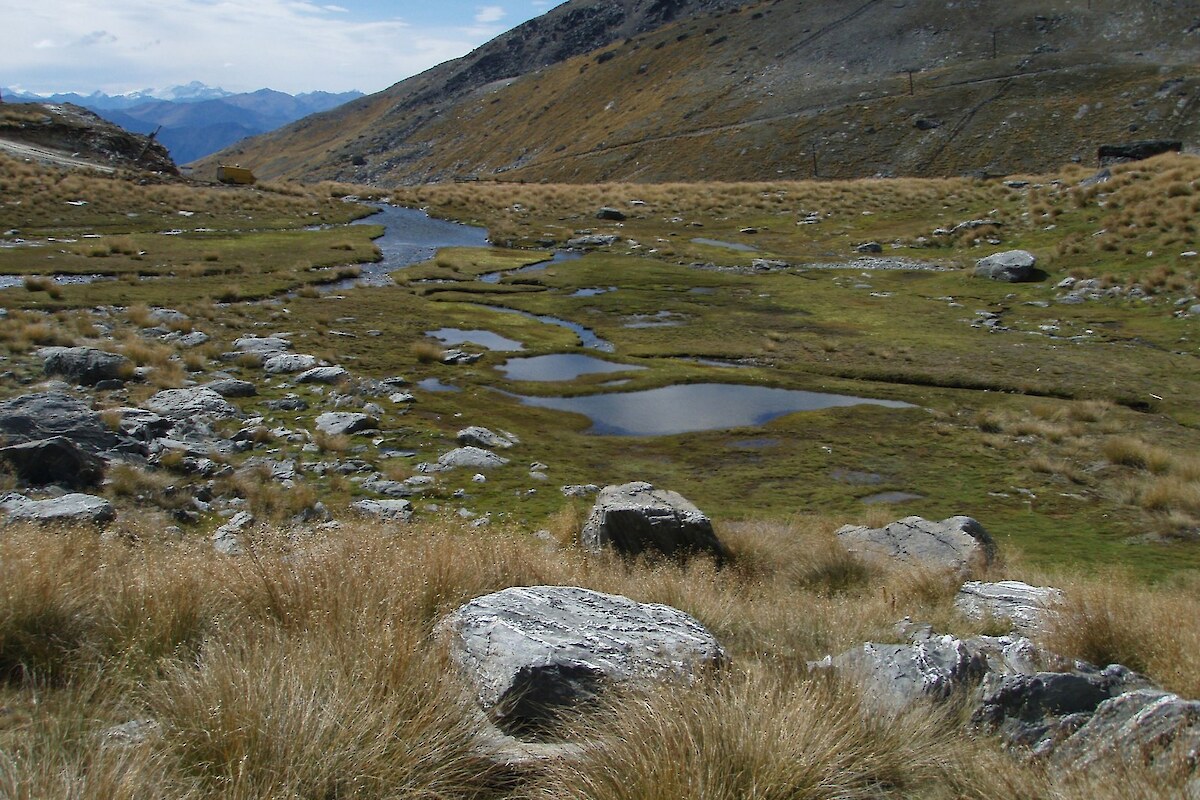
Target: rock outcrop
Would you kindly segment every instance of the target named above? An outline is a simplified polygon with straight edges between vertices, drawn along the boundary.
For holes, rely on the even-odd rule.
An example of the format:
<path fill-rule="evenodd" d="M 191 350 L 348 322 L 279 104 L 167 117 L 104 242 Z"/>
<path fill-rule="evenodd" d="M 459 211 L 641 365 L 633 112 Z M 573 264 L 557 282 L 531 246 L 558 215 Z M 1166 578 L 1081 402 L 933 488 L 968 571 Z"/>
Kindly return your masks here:
<path fill-rule="evenodd" d="M 48 438 L 0 448 L 0 460 L 7 462 L 20 479 L 28 484 L 35 485 L 57 484 L 69 488 L 85 488 L 98 485 L 103 479 L 104 463 L 102 459 L 84 450 L 78 445 L 62 436 Z"/>
<path fill-rule="evenodd" d="M 1062 591 L 1052 587 L 1040 587 L 1017 581 L 1003 581 L 992 583 L 969 581 L 962 585 L 955 600 L 955 607 L 966 616 L 979 620 L 986 617 L 1009 620 L 1016 629 L 1028 633 L 1039 631 L 1045 626 L 1048 617 L 1062 600 Z"/>
<path fill-rule="evenodd" d="M 6 436 L 13 443 L 29 442 L 62 436 L 88 452 L 101 455 L 114 454 L 145 454 L 145 444 L 119 431 L 115 431 L 105 425 L 100 416 L 83 402 L 62 392 L 45 392 L 19 396 L 0 403 L 0 435 Z"/>
<path fill-rule="evenodd" d="M 1004 282 L 1028 282 L 1037 280 L 1038 276 L 1035 270 L 1036 258 L 1029 252 L 1022 250 L 1012 250 L 994 254 L 979 260 L 976 265 L 975 272 L 976 276 Z"/>
<path fill-rule="evenodd" d="M 111 504 L 102 498 L 80 493 L 73 493 L 50 499 L 35 500 L 13 492 L 0 498 L 0 514 L 6 524 L 21 522 L 31 522 L 49 525 L 79 525 L 83 524 L 102 525 L 115 519 L 115 512 Z"/>
<path fill-rule="evenodd" d="M 75 384 L 91 386 L 105 380 L 124 380 L 133 373 L 134 364 L 125 356 L 90 347 L 49 347 L 41 351 L 45 358 L 43 366 L 46 375 L 61 377 Z"/>

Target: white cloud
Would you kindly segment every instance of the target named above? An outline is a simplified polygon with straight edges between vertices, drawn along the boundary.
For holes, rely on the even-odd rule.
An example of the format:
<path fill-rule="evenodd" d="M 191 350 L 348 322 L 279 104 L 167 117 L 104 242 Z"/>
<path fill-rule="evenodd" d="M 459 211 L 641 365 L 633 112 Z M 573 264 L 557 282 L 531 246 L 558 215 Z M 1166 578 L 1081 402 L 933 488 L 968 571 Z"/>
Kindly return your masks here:
<path fill-rule="evenodd" d="M 0 49 L 0 85 L 20 84 L 39 92 L 104 90 L 111 93 L 182 84 L 195 80 L 237 92 L 267 87 L 289 92 L 362 90 L 372 92 L 449 59 L 459 57 L 503 30 L 495 24 L 505 13 L 501 6 L 478 7 L 475 19 L 463 19 L 457 27 L 417 28 L 399 19 L 360 21 L 344 15 L 345 8 L 295 0 L 108 0 L 8 0 L 5 16 L 5 46 Z"/>
<path fill-rule="evenodd" d="M 477 8 L 474 21 L 479 24 L 492 24 L 498 22 L 503 19 L 506 15 L 504 8 L 499 6 L 482 6 Z"/>

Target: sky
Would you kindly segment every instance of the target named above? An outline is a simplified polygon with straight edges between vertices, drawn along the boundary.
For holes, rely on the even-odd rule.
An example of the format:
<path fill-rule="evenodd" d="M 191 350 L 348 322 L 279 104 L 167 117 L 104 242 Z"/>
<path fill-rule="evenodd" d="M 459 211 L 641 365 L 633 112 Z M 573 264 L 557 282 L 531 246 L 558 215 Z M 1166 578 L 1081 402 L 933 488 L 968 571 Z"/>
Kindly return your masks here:
<path fill-rule="evenodd" d="M 110 94 L 181 85 L 194 81 L 236 92 L 269 88 L 294 94 L 309 91 L 362 91 L 370 94 L 444 61 L 459 57 L 503 32 L 560 4 L 562 0 L 338 0 L 327 2 L 299 0 L 6 0 L 2 11 L 3 43 L 0 47 L 0 86 L 41 94 L 75 91 L 85 95 L 97 90 Z"/>

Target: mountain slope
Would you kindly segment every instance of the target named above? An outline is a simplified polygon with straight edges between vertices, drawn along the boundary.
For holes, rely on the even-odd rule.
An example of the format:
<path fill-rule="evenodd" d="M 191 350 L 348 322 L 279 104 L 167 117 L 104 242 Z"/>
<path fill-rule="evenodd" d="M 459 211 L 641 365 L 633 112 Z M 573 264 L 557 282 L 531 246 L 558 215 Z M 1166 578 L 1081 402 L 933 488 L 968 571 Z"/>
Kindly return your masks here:
<path fill-rule="evenodd" d="M 270 176 L 409 183 L 471 177 L 561 181 L 739 179 L 1023 172 L 1092 157 L 1098 143 L 1169 136 L 1194 144 L 1200 137 L 1200 11 L 1193 0 L 1148 0 L 1133 7 L 1111 0 L 1051 3 L 1019 0 L 1001 5 L 983 0 L 775 0 L 731 11 L 702 3 L 672 2 L 671 15 L 646 14 L 652 4 L 570 3 L 501 37 L 470 55 L 338 109 L 242 144 L 228 155 Z M 528 56 L 568 53 L 539 46 L 547 26 L 587 11 L 596 48 L 542 69 Z M 625 7 L 641 7 L 634 34 Z"/>

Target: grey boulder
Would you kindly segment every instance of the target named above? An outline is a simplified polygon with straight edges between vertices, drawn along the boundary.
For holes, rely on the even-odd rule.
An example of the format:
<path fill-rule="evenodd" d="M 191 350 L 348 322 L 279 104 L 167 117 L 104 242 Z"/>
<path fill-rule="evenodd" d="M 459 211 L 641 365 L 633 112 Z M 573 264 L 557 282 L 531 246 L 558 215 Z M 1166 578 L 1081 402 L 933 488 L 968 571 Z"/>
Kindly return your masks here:
<path fill-rule="evenodd" d="M 43 368 L 46 375 L 58 376 L 80 385 L 93 385 L 104 380 L 124 380 L 132 374 L 134 365 L 129 359 L 121 355 L 89 347 L 51 347 L 40 351 L 44 358 Z"/>
<path fill-rule="evenodd" d="M 448 642 L 451 657 L 472 688 L 479 703 L 503 731 L 511 733 L 537 733 L 550 723 L 557 711 L 593 700 L 607 685 L 632 682 L 653 683 L 691 679 L 705 669 L 723 664 L 726 655 L 714 636 L 690 615 L 665 605 L 639 603 L 624 597 L 567 586 L 513 587 L 473 600 L 440 621 L 437 632 Z"/>
<path fill-rule="evenodd" d="M 151 397 L 145 402 L 145 407 L 150 411 L 175 420 L 202 418 L 223 418 L 240 416 L 239 410 L 210 388 L 200 387 L 162 390 Z"/>
<path fill-rule="evenodd" d="M 257 388 L 252 382 L 233 378 L 215 380 L 209 383 L 205 387 L 226 398 L 242 398 L 257 396 Z"/>
<path fill-rule="evenodd" d="M 646 482 L 632 482 L 627 484 L 607 486 L 601 490 L 580 535 L 581 546 L 595 553 L 608 546 L 625 556 L 636 556 L 649 551 L 675 557 L 696 554 L 708 554 L 722 560 L 729 554 L 716 535 L 709 518 L 692 503 L 676 492 L 658 489 Z"/>
<path fill-rule="evenodd" d="M 326 412 L 321 414 L 316 418 L 315 423 L 317 430 L 330 435 L 347 435 L 378 426 L 378 421 L 366 414 L 355 412 Z"/>
<path fill-rule="evenodd" d="M 836 535 L 843 546 L 851 553 L 867 561 L 886 566 L 899 565 L 929 569 L 949 569 L 964 573 L 991 563 L 995 557 L 995 544 L 991 537 L 977 521 L 968 516 L 954 516 L 940 522 L 930 521 L 917 516 L 910 516 L 878 529 L 847 525 L 838 530 Z"/>
<path fill-rule="evenodd" d="M 318 366 L 305 370 L 295 377 L 295 382 L 299 384 L 335 384 L 347 379 L 351 373 L 340 366 Z"/>
<path fill-rule="evenodd" d="M 257 521 L 250 512 L 240 511 L 235 514 L 224 524 L 216 529 L 211 538 L 213 548 L 219 553 L 229 556 L 241 556 L 245 551 L 241 535 Z"/>
<path fill-rule="evenodd" d="M 508 460 L 489 451 L 475 446 L 466 446 L 448 452 L 439 457 L 437 464 L 442 469 L 464 468 L 483 469 L 496 468 L 507 464 Z"/>
<path fill-rule="evenodd" d="M 1099 704 L 1095 712 L 1082 726 L 1053 751 L 1052 762 L 1076 770 L 1084 770 L 1112 762 L 1137 763 L 1168 768 L 1173 763 L 1196 763 L 1200 755 L 1200 701 L 1185 700 L 1176 695 L 1154 688 L 1142 688 L 1120 694 Z"/>
<path fill-rule="evenodd" d="M 1017 630 L 1032 633 L 1043 629 L 1054 609 L 1062 600 L 1062 591 L 1052 587 L 1040 587 L 1017 581 L 1001 581 L 992 583 L 969 581 L 962 585 L 955 600 L 955 607 L 966 616 L 978 620 L 986 618 L 1008 619 Z"/>
<path fill-rule="evenodd" d="M 409 521 L 413 514 L 413 506 L 409 501 L 402 499 L 386 499 L 382 500 L 368 499 L 363 499 L 352 502 L 351 506 L 356 512 L 362 515 L 389 521 Z"/>
<path fill-rule="evenodd" d="M 1036 258 L 1029 252 L 1022 250 L 1012 250 L 991 255 L 976 262 L 975 276 L 1006 282 L 1026 282 L 1038 280 L 1035 270 Z"/>
<path fill-rule="evenodd" d="M 515 437 L 498 434 L 485 427 L 477 426 L 471 426 L 461 430 L 457 433 L 456 440 L 460 445 L 494 449 L 509 449 L 515 444 Z"/>
<path fill-rule="evenodd" d="M 21 480 L 33 485 L 57 484 L 72 488 L 84 488 L 97 485 L 103 480 L 104 464 L 102 459 L 89 453 L 67 438 L 58 436 L 0 448 L 0 460 L 7 461 Z"/>
<path fill-rule="evenodd" d="M 282 353 L 291 349 L 292 345 L 288 339 L 277 336 L 258 337 L 254 336 L 243 336 L 234 341 L 234 349 L 243 353 L 253 353 L 265 356 Z"/>
<path fill-rule="evenodd" d="M 268 357 L 263 363 L 262 369 L 269 374 L 279 374 L 303 372 L 317 366 L 319 361 L 315 356 L 303 354 L 291 354 L 285 353 Z"/>
<path fill-rule="evenodd" d="M 80 493 L 73 493 L 46 500 L 34 500 L 19 494 L 11 493 L 0 498 L 0 512 L 3 516 L 5 523 L 32 522 L 43 524 L 65 524 L 69 525 L 86 524 L 101 525 L 115 519 L 115 512 L 111 504 L 102 498 Z"/>
<path fill-rule="evenodd" d="M 109 428 L 95 411 L 79 400 L 61 392 L 46 392 L 19 396 L 0 403 L 0 433 L 14 443 L 28 442 L 59 436 L 65 437 L 89 452 L 98 454 L 111 452 L 144 454 L 146 445 L 129 436 Z"/>

